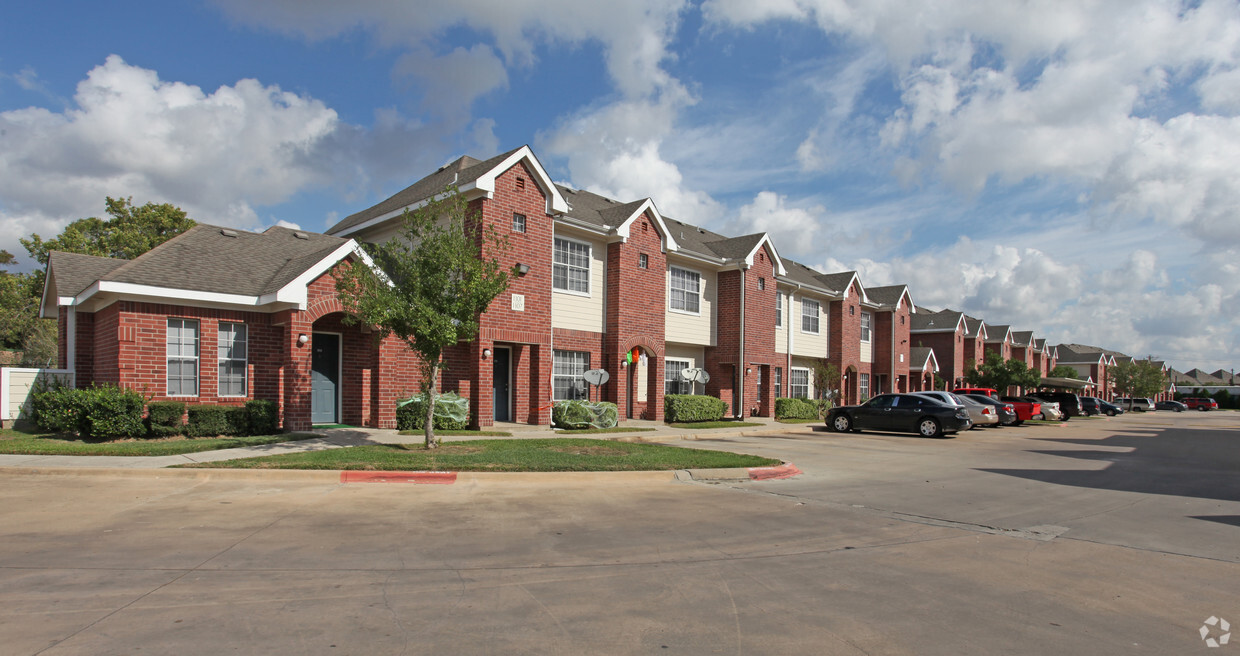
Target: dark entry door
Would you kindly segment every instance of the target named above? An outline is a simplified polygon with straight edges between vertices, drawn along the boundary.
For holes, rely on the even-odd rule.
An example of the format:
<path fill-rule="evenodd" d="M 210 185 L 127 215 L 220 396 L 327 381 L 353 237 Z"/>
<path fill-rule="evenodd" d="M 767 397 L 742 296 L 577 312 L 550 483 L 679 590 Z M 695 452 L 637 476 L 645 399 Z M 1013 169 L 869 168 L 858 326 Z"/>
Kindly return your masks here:
<path fill-rule="evenodd" d="M 311 400 L 312 424 L 333 424 L 338 422 L 337 410 L 338 404 L 338 386 L 340 377 L 339 366 L 339 335 L 314 332 L 312 342 Z"/>
<path fill-rule="evenodd" d="M 494 402 L 493 415 L 494 421 L 512 422 L 510 383 L 511 373 L 511 357 L 509 348 L 496 348 L 492 350 L 494 354 L 493 371 L 493 380 Z"/>

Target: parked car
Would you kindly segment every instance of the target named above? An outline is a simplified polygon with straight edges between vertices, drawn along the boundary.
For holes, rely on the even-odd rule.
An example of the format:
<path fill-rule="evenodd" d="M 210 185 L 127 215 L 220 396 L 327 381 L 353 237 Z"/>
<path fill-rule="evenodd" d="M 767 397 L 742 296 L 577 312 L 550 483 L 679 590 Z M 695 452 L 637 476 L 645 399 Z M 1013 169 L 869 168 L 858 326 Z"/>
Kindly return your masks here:
<path fill-rule="evenodd" d="M 1001 426 L 1018 425 L 1021 421 L 1012 403 L 1002 401 L 988 395 L 976 394 L 956 394 L 962 398 L 972 399 L 991 406 L 995 408 Z"/>
<path fill-rule="evenodd" d="M 1183 398 L 1183 402 L 1187 409 L 1195 409 L 1201 411 L 1218 410 L 1218 403 L 1214 399 L 1197 397 Z"/>
<path fill-rule="evenodd" d="M 1011 404 L 1016 412 L 1018 418 L 1014 425 L 1020 426 L 1024 421 L 1044 418 L 1044 405 L 1042 401 L 1026 397 L 1012 396 L 1001 396 L 999 400 Z"/>
<path fill-rule="evenodd" d="M 1080 396 L 1079 399 L 1082 411 L 1082 415 L 1087 416 L 1093 416 L 1102 414 L 1099 404 L 1100 399 L 1093 397 Z"/>
<path fill-rule="evenodd" d="M 1159 411 L 1167 411 L 1182 412 L 1188 409 L 1187 404 L 1172 400 L 1163 400 L 1165 401 L 1160 401 L 1155 404 L 1155 409 Z"/>
<path fill-rule="evenodd" d="M 950 405 L 954 405 L 963 407 L 964 403 L 958 396 L 953 393 L 944 391 L 923 391 L 921 392 L 913 392 L 913 394 L 921 395 L 936 399 L 943 403 Z"/>
<path fill-rule="evenodd" d="M 1101 408 L 1102 412 L 1108 416 L 1116 416 L 1125 412 L 1124 408 L 1113 403 L 1098 399 L 1100 408 Z"/>
<path fill-rule="evenodd" d="M 997 390 L 990 388 L 977 388 L 966 387 L 954 389 L 952 393 L 959 395 L 969 394 L 986 396 L 996 399 L 1000 396 Z"/>
<path fill-rule="evenodd" d="M 945 434 L 968 429 L 973 425 L 968 413 L 963 407 L 945 404 L 934 398 L 917 394 L 884 394 L 875 397 L 861 405 L 833 407 L 826 420 L 827 427 L 836 432 L 867 430 L 914 432 L 926 437 L 939 437 Z"/>
<path fill-rule="evenodd" d="M 1114 403 L 1129 410 L 1142 412 L 1155 410 L 1155 405 L 1149 398 L 1132 398 L 1122 397 L 1114 399 Z"/>
<path fill-rule="evenodd" d="M 999 423 L 999 417 L 997 412 L 993 406 L 981 402 L 967 395 L 956 395 L 964 404 L 965 409 L 967 410 L 973 423 L 973 428 L 980 426 L 997 426 Z"/>
<path fill-rule="evenodd" d="M 1048 401 L 1057 402 L 1063 415 L 1060 421 L 1065 421 L 1072 417 L 1082 415 L 1080 399 L 1075 393 L 1054 391 L 1038 391 L 1030 394 L 1030 396 Z"/>

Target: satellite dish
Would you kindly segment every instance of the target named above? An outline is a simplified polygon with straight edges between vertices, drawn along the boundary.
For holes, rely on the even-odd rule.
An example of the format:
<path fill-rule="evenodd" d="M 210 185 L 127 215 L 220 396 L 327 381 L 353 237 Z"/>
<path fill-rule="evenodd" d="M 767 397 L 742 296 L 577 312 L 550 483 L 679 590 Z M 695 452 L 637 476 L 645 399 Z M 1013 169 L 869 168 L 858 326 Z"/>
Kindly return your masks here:
<path fill-rule="evenodd" d="M 584 372 L 583 377 L 587 383 L 597 386 L 606 383 L 609 379 L 609 374 L 606 370 L 600 369 L 592 369 Z"/>
<path fill-rule="evenodd" d="M 686 381 L 705 384 L 710 381 L 710 376 L 705 369 L 697 368 L 687 368 L 681 370 L 680 375 Z"/>

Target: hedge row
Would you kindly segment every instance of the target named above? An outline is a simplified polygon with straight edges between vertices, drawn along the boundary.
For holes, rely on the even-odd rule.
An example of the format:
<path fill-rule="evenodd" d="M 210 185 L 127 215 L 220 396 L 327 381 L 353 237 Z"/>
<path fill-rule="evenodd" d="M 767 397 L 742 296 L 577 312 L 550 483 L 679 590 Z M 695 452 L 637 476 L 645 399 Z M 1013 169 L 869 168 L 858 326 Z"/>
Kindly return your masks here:
<path fill-rule="evenodd" d="M 817 419 L 822 416 L 821 412 L 829 407 L 829 401 L 823 400 L 796 398 L 775 398 L 775 419 Z"/>
<path fill-rule="evenodd" d="M 665 421 L 669 423 L 677 423 L 711 421 L 718 421 L 722 419 L 727 409 L 727 404 L 722 400 L 711 396 L 697 395 L 665 395 Z"/>
<path fill-rule="evenodd" d="M 433 413 L 433 429 L 438 430 L 465 430 L 469 425 L 469 400 L 461 397 L 452 392 L 436 395 Z M 396 408 L 397 429 L 402 431 L 423 430 L 425 425 L 426 409 L 426 395 L 423 393 L 410 398 Z"/>
<path fill-rule="evenodd" d="M 115 386 L 95 386 L 83 389 L 53 384 L 34 388 L 31 395 L 32 419 L 41 430 L 52 432 L 73 432 L 86 439 L 107 440 L 138 437 L 158 438 L 184 434 L 190 437 L 214 437 L 218 435 L 266 435 L 278 432 L 278 408 L 276 403 L 264 400 L 249 400 L 242 406 L 192 405 L 174 401 L 146 402 L 142 394 L 136 391 Z M 188 415 L 188 422 L 182 421 Z"/>
<path fill-rule="evenodd" d="M 618 409 L 616 404 L 608 402 L 592 402 L 580 400 L 557 401 L 553 406 L 552 411 L 553 426 L 557 428 L 582 430 L 593 428 L 612 428 L 618 424 Z"/>

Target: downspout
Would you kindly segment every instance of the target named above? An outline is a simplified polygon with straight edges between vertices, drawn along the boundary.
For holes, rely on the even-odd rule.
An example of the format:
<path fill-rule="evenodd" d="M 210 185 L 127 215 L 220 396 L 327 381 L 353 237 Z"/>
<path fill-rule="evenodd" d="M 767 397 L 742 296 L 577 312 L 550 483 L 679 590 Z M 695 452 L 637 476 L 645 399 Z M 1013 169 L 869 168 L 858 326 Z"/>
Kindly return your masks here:
<path fill-rule="evenodd" d="M 790 385 L 791 375 L 791 360 L 793 356 L 794 342 L 791 313 L 792 301 L 793 296 L 790 295 L 788 299 L 788 312 L 784 315 L 786 318 L 784 324 L 787 331 L 787 348 L 785 374 L 788 378 Z M 796 288 L 792 294 L 799 293 L 802 288 L 802 283 L 796 283 Z"/>
<path fill-rule="evenodd" d="M 896 310 L 892 312 L 891 316 L 892 320 L 891 330 L 890 328 L 891 336 L 890 369 L 891 369 L 889 381 L 890 389 L 890 393 L 895 393 L 896 381 L 896 338 L 895 319 L 902 299 L 897 302 Z"/>
<path fill-rule="evenodd" d="M 76 306 L 68 305 L 66 315 L 66 357 L 65 368 L 70 371 L 76 372 Z M 74 379 L 74 386 L 77 386 L 76 373 Z"/>
<path fill-rule="evenodd" d="M 739 383 L 739 403 L 734 403 L 734 414 L 736 418 L 743 418 L 745 402 L 744 357 L 745 350 L 744 346 L 746 318 L 746 269 L 742 267 L 740 271 L 741 275 L 740 284 L 740 315 L 739 338 L 739 355 L 736 373 Z"/>

